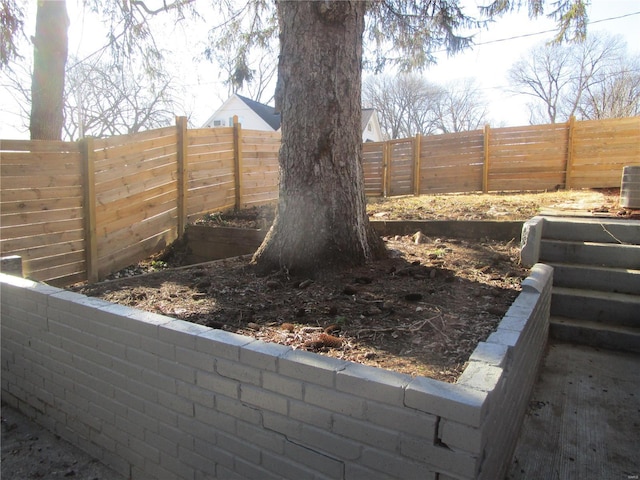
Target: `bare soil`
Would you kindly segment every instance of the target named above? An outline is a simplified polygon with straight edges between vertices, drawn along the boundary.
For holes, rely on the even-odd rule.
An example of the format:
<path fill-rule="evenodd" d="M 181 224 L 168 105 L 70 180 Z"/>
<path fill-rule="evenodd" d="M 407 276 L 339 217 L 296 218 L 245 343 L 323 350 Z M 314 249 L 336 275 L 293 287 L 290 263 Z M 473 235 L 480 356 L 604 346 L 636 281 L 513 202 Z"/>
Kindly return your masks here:
<path fill-rule="evenodd" d="M 74 290 L 113 302 L 252 337 L 407 374 L 425 376 L 448 382 L 456 382 L 475 346 L 492 332 L 520 290 L 520 284 L 529 271 L 519 265 L 519 241 L 500 242 L 488 239 L 473 241 L 449 238 L 428 238 L 417 232 L 410 236 L 384 238 L 390 253 L 390 258 L 361 267 L 326 273 L 321 279 L 293 277 L 282 271 L 263 276 L 257 274 L 247 258 L 235 258 L 187 268 L 168 269 L 145 275 L 121 278 L 99 284 L 74 286 Z M 618 193 L 614 190 L 502 195 L 444 195 L 388 199 L 370 202 L 369 213 L 373 219 L 484 219 L 525 220 L 547 208 L 590 212 L 614 216 L 629 216 L 617 206 Z M 254 227 L 269 225 L 273 215 L 273 206 L 207 215 L 200 223 Z M 179 262 L 180 256 L 170 252 L 132 267 L 128 271 L 149 271 Z"/>

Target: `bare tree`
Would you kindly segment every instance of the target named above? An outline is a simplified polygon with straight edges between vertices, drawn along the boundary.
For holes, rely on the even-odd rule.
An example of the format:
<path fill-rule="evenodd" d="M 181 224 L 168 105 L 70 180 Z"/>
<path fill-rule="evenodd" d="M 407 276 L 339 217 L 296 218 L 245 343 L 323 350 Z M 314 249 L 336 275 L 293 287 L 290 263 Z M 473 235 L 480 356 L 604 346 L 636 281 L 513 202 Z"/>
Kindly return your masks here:
<path fill-rule="evenodd" d="M 136 133 L 140 131 L 169 125 L 173 122 L 176 103 L 173 94 L 171 78 L 165 74 L 150 77 L 142 73 L 135 73 L 114 67 L 110 62 L 98 62 L 91 64 L 85 62 L 76 64 L 68 73 L 65 110 L 65 132 L 68 139 L 77 139 L 88 135 L 100 137 L 121 134 Z"/>
<path fill-rule="evenodd" d="M 600 72 L 586 88 L 581 98 L 581 102 L 578 106 L 578 116 L 583 119 L 598 119 L 627 117 L 640 115 L 640 56 L 619 59 L 617 66 L 613 66 L 611 71 Z"/>
<path fill-rule="evenodd" d="M 543 44 L 536 47 L 521 57 L 508 72 L 510 82 L 516 92 L 527 95 L 532 99 L 529 105 L 531 123 L 562 122 L 577 113 L 584 94 L 601 78 L 610 76 L 625 53 L 625 43 L 618 37 L 614 37 L 594 35 L 582 43 L 562 45 L 558 44 Z"/>
<path fill-rule="evenodd" d="M 433 123 L 435 130 L 441 133 L 450 133 L 475 130 L 487 123 L 488 114 L 487 105 L 476 79 L 472 78 L 467 78 L 451 82 L 440 88 L 440 95 L 432 106 L 433 116 Z"/>
<path fill-rule="evenodd" d="M 465 131 L 476 129 L 487 122 L 487 106 L 476 80 L 471 78 L 464 79 L 441 85 L 429 82 L 423 77 L 416 74 L 403 74 L 396 76 L 385 75 L 368 77 L 363 83 L 363 104 L 378 111 L 381 127 L 387 138 L 404 138 L 419 134 L 424 135 Z"/>
<path fill-rule="evenodd" d="M 363 83 L 363 105 L 377 110 L 382 130 L 386 138 L 392 139 L 409 137 L 418 134 L 428 134 L 434 131 L 432 119 L 432 106 L 437 100 L 440 94 L 439 88 L 429 82 L 422 76 L 415 74 L 401 74 L 399 75 L 381 75 L 368 77 Z"/>

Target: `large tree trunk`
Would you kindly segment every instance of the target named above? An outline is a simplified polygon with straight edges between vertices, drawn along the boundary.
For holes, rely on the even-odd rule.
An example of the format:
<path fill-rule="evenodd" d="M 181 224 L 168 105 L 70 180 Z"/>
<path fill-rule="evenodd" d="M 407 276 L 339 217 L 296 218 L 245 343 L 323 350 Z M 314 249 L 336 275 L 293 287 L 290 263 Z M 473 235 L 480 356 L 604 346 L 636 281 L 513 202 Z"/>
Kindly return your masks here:
<path fill-rule="evenodd" d="M 326 268 L 356 265 L 383 256 L 385 251 L 382 243 L 369 223 L 366 211 L 362 165 L 361 96 L 362 40 L 366 2 L 331 1 L 327 2 L 279 1 L 278 6 L 281 45 L 276 103 L 282 118 L 282 143 L 279 156 L 280 172 L 279 202 L 274 223 L 265 240 L 254 256 L 254 263 L 265 269 L 286 269 L 291 272 L 311 274 Z"/>
<path fill-rule="evenodd" d="M 31 139 L 57 140 L 61 139 L 64 118 L 63 113 L 63 104 L 65 71 L 68 49 L 68 42 L 67 31 L 69 23 L 65 0 L 38 0 L 36 23 L 36 31 L 34 39 L 34 67 L 32 81 L 32 105 L 30 121 Z"/>

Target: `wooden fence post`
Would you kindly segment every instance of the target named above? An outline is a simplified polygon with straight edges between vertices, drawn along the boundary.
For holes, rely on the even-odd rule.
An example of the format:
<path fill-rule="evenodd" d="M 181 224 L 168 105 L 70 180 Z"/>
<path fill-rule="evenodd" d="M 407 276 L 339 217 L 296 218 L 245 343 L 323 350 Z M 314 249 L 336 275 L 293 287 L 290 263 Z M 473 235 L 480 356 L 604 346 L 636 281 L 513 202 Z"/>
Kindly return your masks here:
<path fill-rule="evenodd" d="M 177 234 L 178 238 L 182 238 L 186 227 L 187 219 L 188 173 L 188 150 L 187 127 L 187 117 L 181 116 L 176 117 L 177 141 L 177 214 L 178 230 Z"/>
<path fill-rule="evenodd" d="M 421 135 L 418 133 L 415 138 L 413 143 L 414 147 L 414 195 L 420 195 L 420 172 L 421 166 L 420 162 L 421 158 Z"/>
<path fill-rule="evenodd" d="M 490 125 L 486 124 L 484 127 L 484 132 L 483 137 L 484 143 L 483 150 L 484 154 L 483 169 L 483 181 L 482 185 L 483 193 L 488 193 L 489 189 L 489 178 L 490 156 L 489 140 L 490 136 Z"/>
<path fill-rule="evenodd" d="M 572 115 L 567 123 L 568 131 L 567 155 L 566 159 L 565 172 L 565 190 L 570 190 L 572 186 L 572 180 L 571 175 L 573 166 L 574 154 L 574 138 L 575 120 L 575 116 Z"/>
<path fill-rule="evenodd" d="M 241 171 L 242 163 L 242 136 L 241 125 L 238 120 L 238 116 L 236 114 L 233 118 L 233 130 L 234 162 L 235 199 L 235 210 L 240 209 L 242 198 L 242 169 Z"/>
<path fill-rule="evenodd" d="M 382 157 L 383 169 L 383 197 L 387 197 L 390 196 L 391 173 L 390 154 L 390 141 L 386 140 L 383 144 L 383 153 Z"/>
<path fill-rule="evenodd" d="M 91 283 L 98 281 L 98 255 L 96 229 L 96 206 L 95 183 L 95 168 L 93 154 L 94 150 L 92 137 L 84 137 L 79 143 L 82 164 L 83 182 L 83 202 L 84 224 L 85 254 L 87 281 Z"/>

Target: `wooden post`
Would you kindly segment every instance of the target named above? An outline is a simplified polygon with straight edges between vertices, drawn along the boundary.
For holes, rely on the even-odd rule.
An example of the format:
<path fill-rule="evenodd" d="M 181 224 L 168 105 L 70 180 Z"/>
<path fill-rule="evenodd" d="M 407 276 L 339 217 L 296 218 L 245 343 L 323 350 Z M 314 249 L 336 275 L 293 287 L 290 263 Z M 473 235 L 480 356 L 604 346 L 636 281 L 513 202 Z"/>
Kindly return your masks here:
<path fill-rule="evenodd" d="M 572 186 L 572 177 L 571 177 L 573 165 L 574 149 L 574 138 L 575 120 L 575 116 L 572 115 L 567 123 L 568 131 L 567 155 L 566 159 L 565 172 L 565 190 L 570 190 Z"/>
<path fill-rule="evenodd" d="M 417 134 L 413 143 L 414 147 L 414 195 L 420 195 L 420 172 L 421 166 L 420 162 L 421 152 L 421 135 Z"/>
<path fill-rule="evenodd" d="M 188 216 L 187 208 L 188 186 L 188 150 L 187 127 L 187 117 L 181 116 L 176 117 L 177 139 L 177 214 L 178 230 L 177 234 L 178 238 L 182 238 L 185 230 Z"/>
<path fill-rule="evenodd" d="M 234 157 L 234 170 L 235 192 L 235 208 L 236 210 L 241 208 L 242 194 L 242 169 L 241 171 L 242 163 L 242 136 L 241 125 L 238 120 L 238 116 L 234 114 L 233 121 L 233 135 Z"/>
<path fill-rule="evenodd" d="M 383 196 L 386 197 L 390 196 L 390 182 L 391 176 L 390 153 L 390 141 L 386 140 L 383 144 L 383 154 L 382 158 L 383 168 Z"/>
<path fill-rule="evenodd" d="M 98 282 L 98 254 L 96 230 L 96 206 L 95 183 L 95 168 L 93 154 L 94 149 L 93 144 L 93 138 L 86 137 L 80 140 L 80 145 L 81 159 L 83 167 L 83 204 L 84 222 L 85 256 L 87 280 L 89 283 Z"/>
<path fill-rule="evenodd" d="M 488 193 L 489 189 L 489 178 L 490 156 L 489 140 L 490 136 L 490 125 L 486 124 L 484 127 L 484 148 L 483 176 L 483 180 L 482 187 L 483 193 Z"/>

